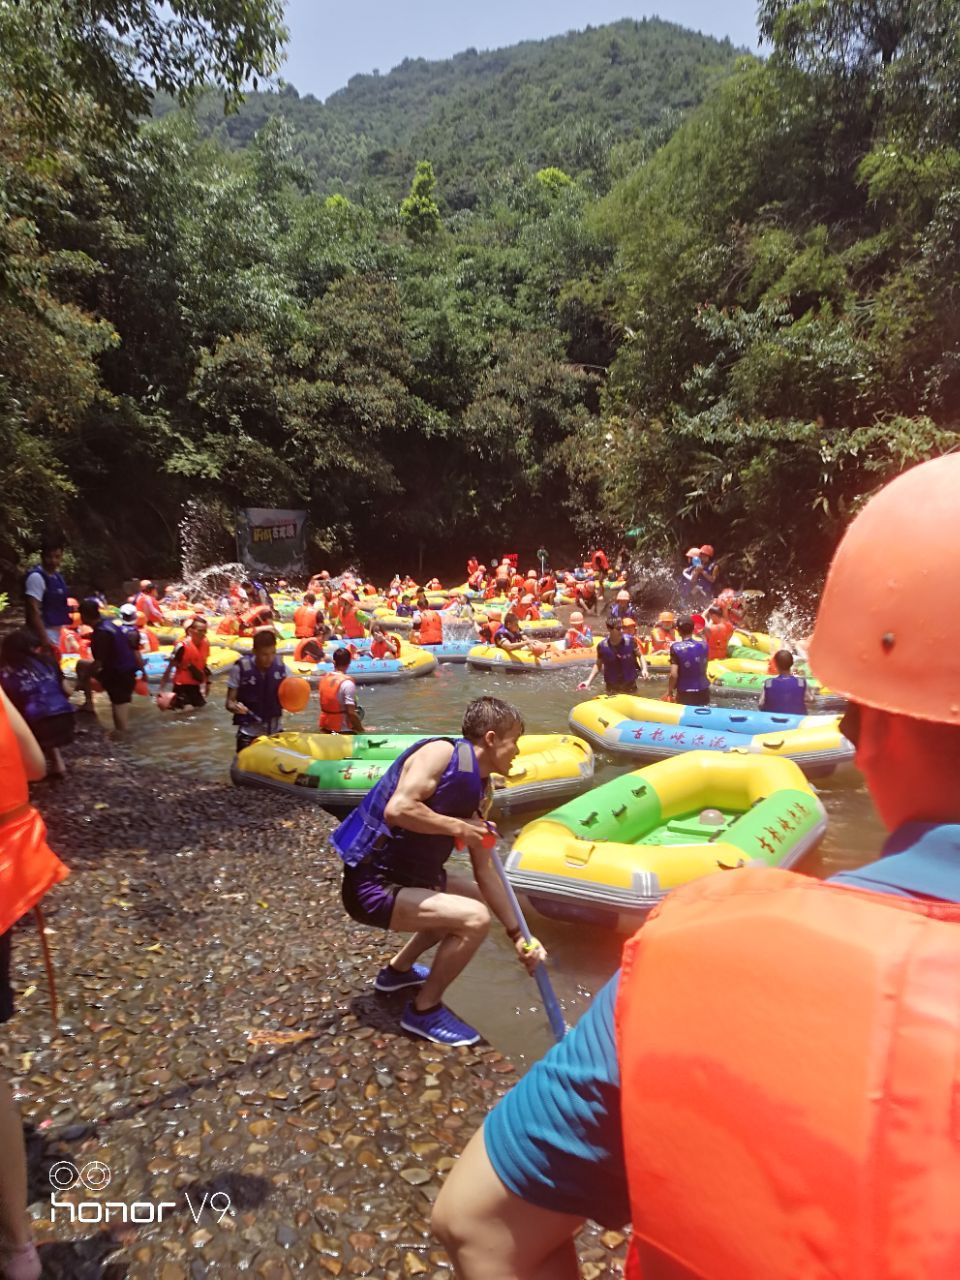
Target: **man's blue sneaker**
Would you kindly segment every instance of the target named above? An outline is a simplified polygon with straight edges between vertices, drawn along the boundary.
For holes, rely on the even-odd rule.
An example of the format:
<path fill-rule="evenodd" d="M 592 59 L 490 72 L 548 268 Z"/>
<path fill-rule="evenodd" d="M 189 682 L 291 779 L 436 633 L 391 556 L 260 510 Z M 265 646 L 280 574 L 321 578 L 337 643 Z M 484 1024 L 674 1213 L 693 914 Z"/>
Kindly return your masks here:
<path fill-rule="evenodd" d="M 401 1019 L 401 1027 L 405 1030 L 435 1043 L 448 1046 L 468 1046 L 477 1043 L 481 1038 L 480 1033 L 459 1018 L 443 1005 L 429 1012 L 418 1012 L 411 1001 L 404 1009 Z"/>
<path fill-rule="evenodd" d="M 395 971 L 388 965 L 380 970 L 375 981 L 375 989 L 382 992 L 393 992 L 409 987 L 422 985 L 429 975 L 429 968 L 414 963 L 409 971 L 402 973 Z"/>

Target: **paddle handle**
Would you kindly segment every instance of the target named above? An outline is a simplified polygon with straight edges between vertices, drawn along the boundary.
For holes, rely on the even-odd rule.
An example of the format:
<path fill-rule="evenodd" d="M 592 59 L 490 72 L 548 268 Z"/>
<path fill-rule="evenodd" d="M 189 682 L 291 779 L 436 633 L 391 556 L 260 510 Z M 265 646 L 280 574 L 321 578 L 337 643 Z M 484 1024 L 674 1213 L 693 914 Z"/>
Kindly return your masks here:
<path fill-rule="evenodd" d="M 533 972 L 539 989 L 552 1033 L 558 1043 L 563 1040 L 567 1029 L 561 1008 L 544 963 L 540 961 Z M 524 940 L 529 943 L 532 936 L 513 887 L 509 880 L 502 862 L 495 852 L 492 860 L 508 898 L 514 911 Z"/>
<path fill-rule="evenodd" d="M 552 985 L 545 964 L 541 961 L 536 966 L 534 974 L 551 1030 L 557 1043 L 564 1039 L 567 1029 L 560 1004 Z M 532 939 L 532 935 L 514 890 L 499 856 L 494 852 L 491 860 L 514 912 L 524 941 L 528 944 Z M 495 850 L 496 837 L 491 829 L 482 842 L 484 848 Z M 458 840 L 454 843 L 459 850 L 465 846 L 463 841 Z"/>

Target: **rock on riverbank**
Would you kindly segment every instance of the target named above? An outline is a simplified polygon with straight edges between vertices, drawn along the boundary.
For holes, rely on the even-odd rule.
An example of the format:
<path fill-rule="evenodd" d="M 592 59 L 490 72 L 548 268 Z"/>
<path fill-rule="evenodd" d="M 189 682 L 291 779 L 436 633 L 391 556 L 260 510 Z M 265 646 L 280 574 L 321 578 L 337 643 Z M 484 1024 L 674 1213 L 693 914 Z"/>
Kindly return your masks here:
<path fill-rule="evenodd" d="M 52 842 L 73 872 L 45 901 L 61 1006 L 54 1033 L 36 933 L 28 921 L 14 935 L 14 969 L 20 1013 L 0 1033 L 0 1061 L 12 1073 L 28 1135 L 31 1213 L 47 1276 L 180 1280 L 248 1274 L 268 1280 L 291 1276 L 450 1276 L 449 1260 L 428 1232 L 429 1211 L 445 1172 L 493 1102 L 514 1081 L 513 1066 L 490 1046 L 449 1051 L 412 1039 L 398 1029 L 403 997 L 375 997 L 371 979 L 389 952 L 383 936 L 351 923 L 340 905 L 338 871 L 325 842 L 333 821 L 314 806 L 296 806 L 285 796 L 166 775 L 137 766 L 83 718 L 65 782 L 35 788 Z M 587 1280 L 619 1273 L 620 1236 L 586 1231 L 581 1250 Z"/>

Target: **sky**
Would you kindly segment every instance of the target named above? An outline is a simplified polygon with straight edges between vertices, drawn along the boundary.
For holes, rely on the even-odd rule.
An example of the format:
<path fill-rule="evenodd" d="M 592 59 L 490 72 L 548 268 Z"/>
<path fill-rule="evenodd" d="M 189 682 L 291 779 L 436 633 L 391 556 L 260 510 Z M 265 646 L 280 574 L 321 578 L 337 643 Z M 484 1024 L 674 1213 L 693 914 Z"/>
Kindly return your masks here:
<path fill-rule="evenodd" d="M 301 92 L 325 98 L 346 84 L 352 75 L 379 70 L 384 74 L 406 57 L 445 58 L 470 47 L 490 49 L 628 18 L 659 17 L 718 37 L 729 36 L 734 43 L 757 51 L 756 0 L 665 0 L 660 4 L 633 3 L 629 0 L 350 0 L 335 4 L 327 0 L 286 0 L 286 22 L 291 34 L 281 75 Z"/>

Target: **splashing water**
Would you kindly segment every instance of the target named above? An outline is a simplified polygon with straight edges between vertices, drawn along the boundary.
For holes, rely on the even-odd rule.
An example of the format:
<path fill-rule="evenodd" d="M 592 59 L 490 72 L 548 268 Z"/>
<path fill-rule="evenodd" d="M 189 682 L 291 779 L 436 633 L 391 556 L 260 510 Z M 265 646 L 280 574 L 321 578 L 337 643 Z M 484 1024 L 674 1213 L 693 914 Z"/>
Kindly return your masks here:
<path fill-rule="evenodd" d="M 783 639 L 788 647 L 793 653 L 806 657 L 806 643 L 813 630 L 815 611 L 807 606 L 786 598 L 769 611 L 765 625 L 768 634 Z"/>

